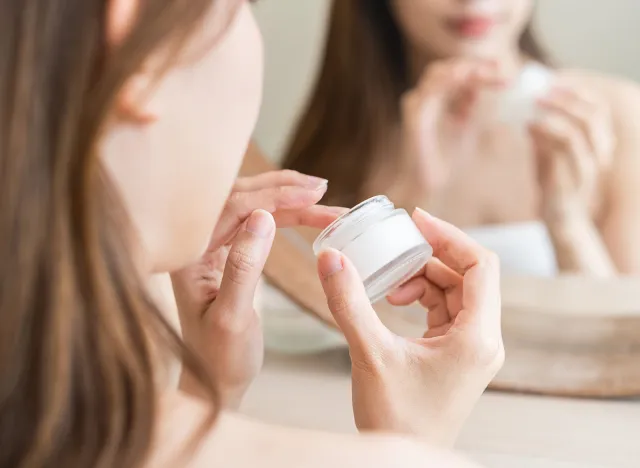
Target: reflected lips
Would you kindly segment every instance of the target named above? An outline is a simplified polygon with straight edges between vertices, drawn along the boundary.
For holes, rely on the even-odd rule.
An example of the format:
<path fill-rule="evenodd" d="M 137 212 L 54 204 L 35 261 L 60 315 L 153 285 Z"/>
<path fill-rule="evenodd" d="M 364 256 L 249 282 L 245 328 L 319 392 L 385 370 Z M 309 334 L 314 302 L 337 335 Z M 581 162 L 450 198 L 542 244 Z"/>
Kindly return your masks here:
<path fill-rule="evenodd" d="M 459 35 L 468 38 L 480 38 L 488 34 L 495 23 L 491 18 L 485 17 L 466 17 L 455 20 L 449 21 L 450 28 L 454 30 Z"/>

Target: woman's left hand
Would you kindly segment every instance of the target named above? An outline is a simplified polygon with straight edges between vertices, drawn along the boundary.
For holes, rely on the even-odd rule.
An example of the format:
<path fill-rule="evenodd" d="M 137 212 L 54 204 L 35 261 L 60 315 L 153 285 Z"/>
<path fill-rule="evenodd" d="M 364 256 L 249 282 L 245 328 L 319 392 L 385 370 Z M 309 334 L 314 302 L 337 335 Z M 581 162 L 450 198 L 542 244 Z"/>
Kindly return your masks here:
<path fill-rule="evenodd" d="M 533 141 L 538 169 L 538 177 L 542 195 L 542 217 L 548 222 L 561 222 L 565 216 L 574 214 L 576 210 L 582 211 L 581 215 L 588 214 L 588 204 L 597 186 L 602 173 L 608 169 L 612 161 L 615 144 L 611 115 L 606 105 L 601 104 L 590 92 L 559 84 L 554 88 L 550 94 L 540 100 L 539 104 L 545 111 L 542 117 L 528 128 Z"/>
<path fill-rule="evenodd" d="M 316 205 L 326 191 L 326 181 L 291 171 L 276 171 L 238 180 L 215 229 L 208 250 L 197 263 L 173 274 L 172 278 L 184 340 L 199 356 L 216 383 L 224 406 L 233 408 L 237 407 L 250 384 L 257 375 L 263 363 L 263 338 L 260 319 L 254 308 L 254 294 L 274 238 L 275 228 L 302 225 L 323 229 L 346 210 Z M 197 382 L 189 375 L 183 372 L 180 385 L 182 390 L 192 394 L 200 394 Z"/>

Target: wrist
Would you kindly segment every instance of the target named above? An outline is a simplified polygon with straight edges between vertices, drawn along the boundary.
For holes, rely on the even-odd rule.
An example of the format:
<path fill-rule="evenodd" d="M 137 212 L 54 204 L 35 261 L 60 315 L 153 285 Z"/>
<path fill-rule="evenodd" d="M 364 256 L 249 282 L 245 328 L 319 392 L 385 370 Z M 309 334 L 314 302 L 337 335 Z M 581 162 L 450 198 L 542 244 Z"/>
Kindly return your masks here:
<path fill-rule="evenodd" d="M 178 390 L 190 396 L 210 402 L 213 396 L 200 381 L 188 372 L 183 371 L 180 378 Z M 218 387 L 217 385 L 215 397 L 222 408 L 233 411 L 238 410 L 241 405 L 246 389 L 231 390 Z"/>
<path fill-rule="evenodd" d="M 543 204 L 541 215 L 550 230 L 560 230 L 582 225 L 586 222 L 590 222 L 591 218 L 587 208 L 581 200 L 574 199 L 559 200 L 555 199 L 551 201 L 545 201 Z"/>
<path fill-rule="evenodd" d="M 567 209 L 562 215 L 545 220 L 547 227 L 555 251 L 559 270 L 564 273 L 585 274 L 600 277 L 611 277 L 616 275 L 616 267 L 596 225 L 588 212 L 583 208 Z"/>

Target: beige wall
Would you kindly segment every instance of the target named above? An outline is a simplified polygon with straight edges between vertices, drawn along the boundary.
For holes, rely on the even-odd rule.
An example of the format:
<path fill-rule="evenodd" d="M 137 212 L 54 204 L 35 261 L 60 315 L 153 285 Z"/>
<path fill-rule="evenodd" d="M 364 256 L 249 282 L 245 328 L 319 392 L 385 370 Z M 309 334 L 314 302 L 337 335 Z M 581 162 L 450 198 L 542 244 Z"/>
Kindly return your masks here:
<path fill-rule="evenodd" d="M 264 103 L 259 123 L 255 135 L 259 143 L 272 158 L 278 159 L 286 142 L 290 128 L 305 100 L 306 94 L 313 82 L 324 35 L 324 27 L 330 0 L 269 0 L 257 4 L 255 11 L 265 39 L 267 58 Z M 640 80 L 640 0 L 539 0 L 536 25 L 541 37 L 555 58 L 564 64 L 592 68 Z"/>

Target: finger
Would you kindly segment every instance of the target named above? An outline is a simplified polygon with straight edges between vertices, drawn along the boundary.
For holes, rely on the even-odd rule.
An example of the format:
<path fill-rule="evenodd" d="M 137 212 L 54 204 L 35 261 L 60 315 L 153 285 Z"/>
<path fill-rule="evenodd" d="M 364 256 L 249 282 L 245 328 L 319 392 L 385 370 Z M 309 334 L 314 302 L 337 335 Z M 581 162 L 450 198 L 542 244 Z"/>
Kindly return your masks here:
<path fill-rule="evenodd" d="M 340 216 L 348 212 L 348 208 L 336 207 L 332 207 L 321 205 L 315 205 L 302 210 L 284 210 L 275 212 L 274 217 L 277 227 L 284 228 L 298 226 L 304 226 L 323 229 L 336 220 Z"/>
<path fill-rule="evenodd" d="M 485 323 L 492 329 L 499 328 L 500 320 L 500 285 L 499 262 L 496 256 L 482 247 L 463 232 L 451 225 L 429 215 L 421 209 L 416 209 L 413 216 L 414 221 L 434 250 L 434 256 L 438 258 L 447 266 L 463 276 L 463 286 L 462 301 L 460 313 L 466 311 L 463 318 L 470 323 Z M 449 308 L 458 310 L 456 306 Z"/>
<path fill-rule="evenodd" d="M 272 171 L 249 177 L 243 177 L 236 180 L 233 191 L 245 192 L 254 191 L 281 186 L 297 186 L 307 188 L 314 189 L 327 184 L 327 180 L 320 178 L 303 174 L 299 172 L 291 170 L 281 170 L 277 171 Z"/>
<path fill-rule="evenodd" d="M 437 258 L 433 257 L 429 260 L 428 264 L 412 277 L 412 279 L 424 277 L 439 288 L 443 290 L 451 290 L 462 285 L 463 277 L 444 264 Z M 404 284 L 395 290 L 398 291 L 404 287 Z M 406 284 L 407 284 L 412 280 L 408 280 Z"/>
<path fill-rule="evenodd" d="M 461 83 L 466 87 L 470 89 L 491 88 L 498 88 L 503 87 L 508 84 L 509 78 L 503 71 L 496 66 L 482 66 L 472 70 L 465 76 L 461 77 Z"/>
<path fill-rule="evenodd" d="M 394 305 L 407 305 L 418 300 L 424 306 L 429 308 L 428 304 L 416 296 L 414 279 L 416 280 L 423 279 L 444 293 L 448 312 L 451 317 L 455 317 L 462 308 L 463 277 L 437 259 L 432 258 L 426 268 L 422 273 L 399 288 L 390 296 L 389 301 Z"/>
<path fill-rule="evenodd" d="M 388 301 L 391 305 L 400 306 L 407 306 L 412 304 L 418 302 L 430 311 L 440 307 L 446 308 L 445 292 L 436 285 L 429 281 L 424 277 L 416 277 L 395 290 L 392 294 L 387 297 Z"/>
<path fill-rule="evenodd" d="M 317 189 L 310 189 L 294 186 L 283 186 L 258 190 L 250 192 L 236 192 L 232 193 L 218 222 L 210 243 L 209 250 L 215 249 L 229 241 L 235 234 L 244 221 L 256 210 L 263 210 L 273 214 L 279 210 L 302 210 L 314 205 L 324 196 L 328 186 L 324 185 Z"/>
<path fill-rule="evenodd" d="M 456 60 L 434 65 L 432 69 L 428 71 L 419 84 L 419 89 L 423 92 L 429 94 L 435 91 L 444 92 L 450 91 L 464 87 L 470 88 L 493 87 L 499 87 L 503 86 L 508 82 L 508 78 L 494 61 L 480 59 Z"/>
<path fill-rule="evenodd" d="M 499 263 L 496 256 L 492 254 L 477 264 L 465 274 L 463 284 L 462 305 L 453 326 L 464 328 L 469 326 L 476 327 L 484 337 L 498 337 L 501 333 L 501 296 Z"/>
<path fill-rule="evenodd" d="M 571 121 L 582 133 L 592 152 L 597 152 L 599 148 L 597 133 L 600 129 L 600 121 L 599 110 L 594 103 L 573 92 L 561 88 L 553 90 L 549 95 L 542 97 L 539 101 L 540 105 L 544 108 L 561 114 Z"/>
<path fill-rule="evenodd" d="M 407 306 L 417 301 L 428 310 L 427 323 L 429 328 L 436 328 L 451 322 L 452 318 L 444 291 L 436 285 L 429 281 L 424 277 L 417 277 L 396 290 L 393 294 L 388 297 L 389 304 L 399 306 Z"/>
<path fill-rule="evenodd" d="M 455 60 L 434 66 L 420 83 L 416 91 L 417 99 L 422 107 L 427 105 L 425 111 L 429 109 L 433 112 L 437 112 L 447 105 L 454 116 L 464 121 L 468 118 L 479 91 L 484 88 L 493 89 L 504 87 L 508 81 L 507 77 L 497 66 L 495 62 L 484 60 Z"/>
<path fill-rule="evenodd" d="M 463 275 L 471 268 L 484 259 L 486 255 L 486 250 L 464 233 L 455 227 L 426 213 L 423 209 L 418 208 L 414 211 L 413 219 L 425 238 L 433 248 L 433 255 L 458 274 Z"/>
<path fill-rule="evenodd" d="M 553 186 L 554 182 L 553 177 L 553 154 L 555 150 L 552 146 L 548 144 L 544 135 L 541 135 L 539 131 L 531 124 L 528 129 L 528 132 L 533 144 L 535 159 L 536 178 L 544 191 Z"/>
<path fill-rule="evenodd" d="M 365 291 L 363 283 L 351 262 L 339 252 L 333 249 L 329 249 L 320 253 L 318 257 L 318 270 L 321 281 L 328 303 L 329 308 L 353 351 L 366 352 L 374 351 L 384 345 L 392 334 L 381 322 L 370 303 Z"/>
<path fill-rule="evenodd" d="M 463 277 L 445 264 L 437 258 L 431 258 L 425 269 L 425 275 L 427 279 L 443 290 L 451 290 L 462 285 Z"/>
<path fill-rule="evenodd" d="M 551 152 L 555 152 L 567 158 L 567 161 L 576 180 L 579 183 L 589 180 L 596 168 L 595 160 L 590 155 L 593 153 L 588 149 L 586 141 L 581 133 L 567 118 L 560 115 L 549 115 L 531 125 L 530 130 L 533 137 L 540 142 L 541 149 L 547 148 L 545 153 Z"/>
<path fill-rule="evenodd" d="M 216 302 L 218 305 L 215 320 L 223 320 L 228 323 L 241 327 L 245 320 L 251 318 L 253 314 L 253 304 L 255 292 L 273 241 L 275 233 L 275 222 L 270 214 L 261 210 L 257 210 L 249 218 L 241 231 L 236 237 L 230 249 Z"/>

